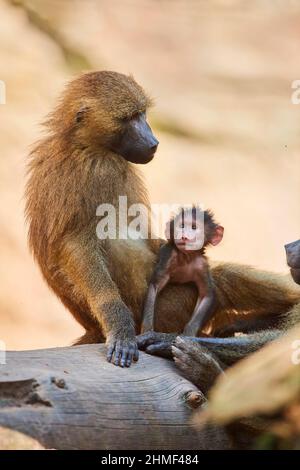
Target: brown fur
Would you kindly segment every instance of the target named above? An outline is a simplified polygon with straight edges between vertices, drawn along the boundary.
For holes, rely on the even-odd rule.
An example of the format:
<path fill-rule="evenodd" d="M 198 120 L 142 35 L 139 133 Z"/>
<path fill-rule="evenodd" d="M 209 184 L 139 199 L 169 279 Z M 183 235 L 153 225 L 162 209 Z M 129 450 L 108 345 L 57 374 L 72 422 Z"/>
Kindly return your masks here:
<path fill-rule="evenodd" d="M 147 192 L 136 166 L 108 149 L 107 142 L 121 130 L 117 120 L 147 109 L 150 102 L 140 86 L 130 77 L 112 72 L 95 72 L 82 75 L 68 85 L 57 107 L 45 123 L 48 135 L 37 144 L 31 154 L 26 195 L 26 213 L 29 224 L 29 243 L 46 281 L 88 333 L 79 342 L 103 341 L 104 337 L 117 336 L 125 338 L 134 336 L 134 326 L 139 333 L 143 300 L 156 258 L 159 244 L 156 240 L 144 240 L 136 241 L 118 240 L 100 241 L 96 235 L 96 207 L 103 202 L 118 206 L 118 195 L 128 195 L 128 205 L 139 202 L 148 205 Z M 236 313 L 270 315 L 285 314 L 300 300 L 299 290 L 287 284 L 278 276 L 264 273 L 245 266 L 221 263 L 212 268 L 212 274 L 221 306 L 217 323 L 211 323 L 212 331 L 233 319 Z M 158 300 L 155 328 L 160 331 L 181 331 L 193 311 L 197 296 L 194 286 L 167 286 Z"/>

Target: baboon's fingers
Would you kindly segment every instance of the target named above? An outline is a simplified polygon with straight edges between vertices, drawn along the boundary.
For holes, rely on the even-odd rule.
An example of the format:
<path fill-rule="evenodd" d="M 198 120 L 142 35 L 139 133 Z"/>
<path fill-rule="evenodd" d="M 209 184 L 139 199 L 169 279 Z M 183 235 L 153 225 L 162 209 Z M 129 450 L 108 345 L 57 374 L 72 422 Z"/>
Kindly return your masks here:
<path fill-rule="evenodd" d="M 182 339 L 181 337 L 177 337 L 175 341 L 174 345 L 177 349 L 177 350 L 181 351 L 185 353 L 192 358 L 197 362 L 199 359 L 199 353 L 202 352 L 206 351 L 205 347 L 201 346 L 201 345 L 190 340 Z"/>
<path fill-rule="evenodd" d="M 139 357 L 139 351 L 137 345 L 135 345 L 133 356 L 133 360 L 136 362 L 138 361 Z"/>
<path fill-rule="evenodd" d="M 174 361 L 176 365 L 179 369 L 184 370 L 186 368 L 186 364 L 179 359 L 178 357 L 174 357 Z"/>
<path fill-rule="evenodd" d="M 179 346 L 185 343 L 185 341 L 181 336 L 177 336 L 175 339 L 174 344 L 177 344 L 178 347 L 181 347 Z"/>
<path fill-rule="evenodd" d="M 129 347 L 125 347 L 127 346 L 123 347 L 122 347 L 120 352 L 121 358 L 121 364 L 120 362 L 121 367 L 125 367 L 125 365 L 130 368 L 132 356 L 131 355 Z"/>
<path fill-rule="evenodd" d="M 110 362 L 111 362 L 112 358 L 115 348 L 115 343 L 111 343 L 113 344 L 109 344 L 107 351 L 107 361 Z"/>
<path fill-rule="evenodd" d="M 182 358 L 174 357 L 174 361 L 177 367 L 184 373 L 185 377 L 186 377 L 194 383 L 195 383 L 195 377 L 196 364 L 192 361 L 188 361 L 186 357 Z M 199 378 L 201 377 L 196 377 Z"/>
<path fill-rule="evenodd" d="M 176 346 L 176 342 L 171 348 L 173 356 L 178 358 L 182 358 L 186 355 L 181 349 Z"/>
<path fill-rule="evenodd" d="M 136 342 L 133 340 L 113 340 L 108 343 L 107 360 L 112 363 L 112 357 L 114 356 L 113 363 L 117 366 L 126 367 L 130 367 L 132 360 L 138 361 L 138 350 Z"/>
<path fill-rule="evenodd" d="M 126 367 L 130 367 L 133 360 L 136 361 L 138 360 L 138 349 L 136 344 L 131 344 L 128 349 L 127 356 L 125 363 Z"/>
<path fill-rule="evenodd" d="M 150 332 L 147 332 L 138 336 L 137 337 L 137 344 L 139 349 L 144 350 L 150 345 L 155 343 L 156 339 L 157 339 L 158 335 L 157 333 L 153 331 L 148 331 Z"/>
<path fill-rule="evenodd" d="M 132 353 L 130 353 L 130 350 L 127 356 L 127 358 L 125 364 L 126 367 L 130 367 L 132 363 Z"/>
<path fill-rule="evenodd" d="M 114 351 L 114 361 L 113 361 L 116 366 L 126 367 L 130 367 L 133 360 L 138 360 L 138 351 L 136 343 L 133 341 L 123 340 L 113 341 L 113 344 L 109 348 L 107 356 L 108 360 L 112 361 L 111 360 Z"/>
<path fill-rule="evenodd" d="M 202 383 L 203 377 L 203 369 L 201 363 L 198 363 L 192 359 L 190 355 L 183 352 L 179 349 L 175 347 L 173 349 L 172 347 L 173 357 L 176 366 L 183 374 L 186 378 L 195 384 L 200 388 Z M 207 369 L 206 365 L 204 369 Z"/>
<path fill-rule="evenodd" d="M 188 340 L 184 340 L 180 337 L 177 337 L 174 343 L 174 345 L 178 350 L 190 353 L 193 350 L 194 344 L 193 342 Z"/>
<path fill-rule="evenodd" d="M 175 361 L 176 363 L 176 360 L 185 363 L 190 363 L 190 364 L 194 363 L 194 362 L 189 353 L 184 351 L 183 351 L 175 346 L 172 346 L 172 350 L 173 358 Z"/>
<path fill-rule="evenodd" d="M 118 341 L 116 344 L 114 358 L 114 363 L 117 367 L 119 365 L 121 353 L 122 352 L 120 343 Z"/>
<path fill-rule="evenodd" d="M 167 358 L 171 358 L 172 356 L 171 348 L 169 343 L 165 342 L 161 342 L 159 343 L 150 345 L 145 349 L 146 353 L 153 355 L 155 355 Z"/>
<path fill-rule="evenodd" d="M 163 333 L 151 331 L 146 333 L 142 335 L 137 336 L 137 344 L 140 350 L 147 350 L 149 346 L 156 345 L 161 345 L 162 343 L 166 345 L 166 346 L 169 350 L 169 354 L 171 354 L 171 345 L 175 339 L 176 338 L 176 334 L 170 333 Z"/>

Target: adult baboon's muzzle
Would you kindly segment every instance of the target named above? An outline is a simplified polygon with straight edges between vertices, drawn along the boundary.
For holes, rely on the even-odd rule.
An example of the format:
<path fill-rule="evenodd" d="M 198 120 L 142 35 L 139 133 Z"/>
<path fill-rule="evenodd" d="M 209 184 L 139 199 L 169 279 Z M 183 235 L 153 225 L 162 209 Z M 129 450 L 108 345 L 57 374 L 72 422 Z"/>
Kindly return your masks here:
<path fill-rule="evenodd" d="M 298 240 L 285 245 L 287 263 L 289 267 L 296 269 L 300 269 L 300 239 Z"/>

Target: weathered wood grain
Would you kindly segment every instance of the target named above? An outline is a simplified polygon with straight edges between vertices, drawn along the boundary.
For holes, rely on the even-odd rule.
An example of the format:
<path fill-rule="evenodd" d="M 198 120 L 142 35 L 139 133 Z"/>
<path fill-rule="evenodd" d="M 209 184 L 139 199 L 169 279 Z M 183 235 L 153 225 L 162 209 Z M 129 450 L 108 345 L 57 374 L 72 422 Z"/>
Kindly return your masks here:
<path fill-rule="evenodd" d="M 192 410 L 185 401 L 188 392 L 197 390 L 194 386 L 180 375 L 172 362 L 141 353 L 139 362 L 128 369 L 117 368 L 105 360 L 105 345 L 86 345 L 74 347 L 40 350 L 8 352 L 6 365 L 0 366 L 0 425 L 22 432 L 36 439 L 46 448 L 65 449 L 222 449 L 230 447 L 228 437 L 221 428 L 212 427 L 199 431 L 190 423 Z"/>

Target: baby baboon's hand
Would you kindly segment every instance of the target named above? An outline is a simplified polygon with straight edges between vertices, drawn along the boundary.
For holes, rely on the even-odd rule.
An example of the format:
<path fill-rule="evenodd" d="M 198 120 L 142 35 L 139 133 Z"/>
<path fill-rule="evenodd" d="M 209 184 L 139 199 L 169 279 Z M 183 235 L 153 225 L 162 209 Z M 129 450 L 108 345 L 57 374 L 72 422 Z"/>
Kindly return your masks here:
<path fill-rule="evenodd" d="M 142 334 L 137 337 L 137 342 L 139 349 L 143 350 L 149 354 L 156 355 L 168 358 L 172 357 L 171 347 L 177 335 L 178 334 L 172 334 L 162 333 L 151 331 Z"/>
<path fill-rule="evenodd" d="M 107 351 L 107 358 L 108 362 L 113 362 L 117 366 L 126 367 L 130 367 L 132 360 L 138 361 L 139 354 L 136 340 L 135 338 L 131 339 L 119 339 L 116 337 L 110 337 L 107 341 L 108 350 Z"/>

